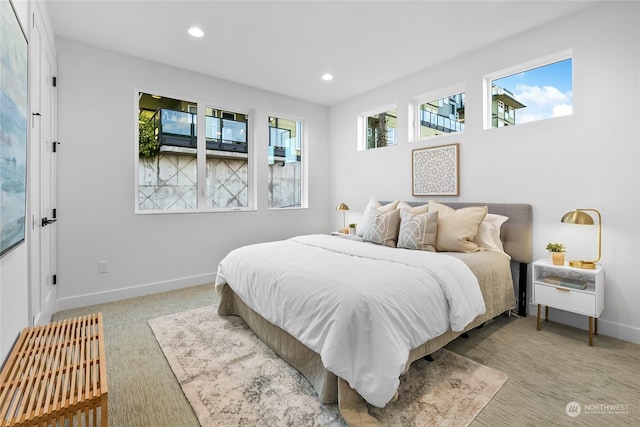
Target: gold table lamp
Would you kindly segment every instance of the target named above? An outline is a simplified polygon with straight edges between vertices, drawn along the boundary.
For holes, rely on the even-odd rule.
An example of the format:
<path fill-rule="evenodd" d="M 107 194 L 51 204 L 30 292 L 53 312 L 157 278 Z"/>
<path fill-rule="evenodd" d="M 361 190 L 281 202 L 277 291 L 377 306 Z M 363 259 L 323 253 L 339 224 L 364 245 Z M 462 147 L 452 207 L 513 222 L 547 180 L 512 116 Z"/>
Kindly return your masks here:
<path fill-rule="evenodd" d="M 349 209 L 349 207 L 344 203 L 340 203 L 336 208 L 336 210 L 344 212 L 343 213 L 343 228 L 347 227 L 346 226 L 346 211 L 350 210 Z"/>
<path fill-rule="evenodd" d="M 596 263 L 601 259 L 601 215 L 599 211 L 594 209 L 577 209 L 567 213 L 562 217 L 561 222 L 565 223 L 583 225 L 594 225 L 594 221 L 591 215 L 586 213 L 587 211 L 596 213 L 598 218 L 598 258 L 592 261 L 577 260 L 569 261 L 569 265 L 573 267 L 587 269 L 596 269 Z"/>

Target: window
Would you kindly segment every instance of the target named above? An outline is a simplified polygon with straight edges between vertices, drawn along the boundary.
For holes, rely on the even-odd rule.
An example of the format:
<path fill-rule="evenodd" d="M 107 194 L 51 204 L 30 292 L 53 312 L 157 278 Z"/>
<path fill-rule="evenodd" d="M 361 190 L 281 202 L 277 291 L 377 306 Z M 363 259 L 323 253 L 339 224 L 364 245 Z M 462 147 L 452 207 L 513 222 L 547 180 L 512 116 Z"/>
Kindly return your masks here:
<path fill-rule="evenodd" d="M 302 173 L 302 152 L 303 148 L 302 139 L 302 122 L 284 118 L 268 117 L 269 137 L 268 155 L 269 169 L 268 185 L 269 193 L 269 208 L 297 208 L 302 207 L 303 186 Z"/>
<path fill-rule="evenodd" d="M 554 117 L 572 115 L 572 58 L 566 58 L 566 53 L 563 60 L 545 61 L 545 65 L 533 67 L 527 67 L 515 72 L 501 73 L 488 79 L 491 104 L 490 127 L 495 128 L 542 120 Z"/>
<path fill-rule="evenodd" d="M 393 109 L 381 113 L 365 116 L 365 131 L 366 139 L 365 148 L 370 149 L 382 147 L 396 144 L 397 120 L 397 109 Z"/>
<path fill-rule="evenodd" d="M 418 102 L 418 123 L 417 127 L 418 131 L 417 139 L 423 139 L 435 136 L 449 133 L 460 132 L 464 131 L 465 107 L 465 93 L 461 92 L 450 96 L 422 103 Z"/>
<path fill-rule="evenodd" d="M 139 99 L 138 191 L 138 210 L 189 210 L 197 208 L 197 115 L 192 112 L 198 105 L 193 102 L 146 94 L 140 94 Z"/>
<path fill-rule="evenodd" d="M 229 111 L 206 107 L 205 111 L 206 125 L 206 188 L 205 195 L 207 208 L 229 208 L 248 207 L 249 196 L 248 191 L 248 115 Z"/>
<path fill-rule="evenodd" d="M 189 211 L 216 208 L 248 207 L 248 114 L 227 111 L 206 106 L 202 109 L 203 117 L 199 116 L 199 103 L 144 93 L 139 93 L 138 109 L 139 113 L 138 140 L 138 211 Z M 204 137 L 197 132 L 200 123 L 204 123 Z M 204 190 L 201 195 L 198 190 L 204 181 Z"/>

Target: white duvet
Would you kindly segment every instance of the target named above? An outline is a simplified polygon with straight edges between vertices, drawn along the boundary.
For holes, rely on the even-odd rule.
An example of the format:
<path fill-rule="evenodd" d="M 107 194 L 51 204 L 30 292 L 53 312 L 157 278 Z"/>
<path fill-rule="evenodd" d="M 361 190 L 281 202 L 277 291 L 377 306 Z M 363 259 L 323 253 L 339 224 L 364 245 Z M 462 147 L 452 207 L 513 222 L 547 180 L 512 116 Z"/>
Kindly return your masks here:
<path fill-rule="evenodd" d="M 485 312 L 484 302 L 476 277 L 460 259 L 442 254 L 393 248 L 326 235 L 308 235 L 287 240 L 246 246 L 232 251 L 219 264 L 215 285 L 218 292 L 226 282 L 248 306 L 319 354 L 325 367 L 348 382 L 364 399 L 374 406 L 383 407 L 392 399 L 399 384 L 410 350 L 450 329 L 460 331 L 477 316 Z"/>

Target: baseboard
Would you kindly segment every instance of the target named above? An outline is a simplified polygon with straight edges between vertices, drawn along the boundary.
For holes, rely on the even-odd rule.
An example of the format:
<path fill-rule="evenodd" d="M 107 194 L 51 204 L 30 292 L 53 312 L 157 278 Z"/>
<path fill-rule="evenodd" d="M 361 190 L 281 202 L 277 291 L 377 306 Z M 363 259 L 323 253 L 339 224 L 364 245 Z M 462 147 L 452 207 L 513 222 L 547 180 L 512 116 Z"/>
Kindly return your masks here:
<path fill-rule="evenodd" d="M 116 301 L 131 298 L 162 292 L 208 283 L 214 282 L 217 273 L 209 273 L 195 276 L 147 284 L 121 288 L 119 289 L 65 298 L 59 298 L 57 301 L 57 311 L 60 311 Z"/>
<path fill-rule="evenodd" d="M 607 320 L 601 316 L 598 320 L 598 333 L 604 335 L 630 342 L 640 344 L 640 328 L 621 324 Z M 588 331 L 588 317 L 557 309 L 550 308 L 550 313 L 549 317 L 551 321 L 557 322 Z M 533 317 L 537 316 L 537 304 L 528 303 L 528 315 Z M 544 318 L 544 309 L 541 314 Z"/>

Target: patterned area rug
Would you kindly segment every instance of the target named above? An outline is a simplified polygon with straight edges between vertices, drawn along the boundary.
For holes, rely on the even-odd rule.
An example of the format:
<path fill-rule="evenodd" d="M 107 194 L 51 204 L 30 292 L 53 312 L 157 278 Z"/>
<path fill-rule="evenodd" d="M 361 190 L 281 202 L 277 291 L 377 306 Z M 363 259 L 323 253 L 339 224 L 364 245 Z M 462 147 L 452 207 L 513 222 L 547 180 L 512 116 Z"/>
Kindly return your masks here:
<path fill-rule="evenodd" d="M 277 356 L 236 316 L 219 316 L 214 305 L 151 320 L 149 324 L 186 396 L 202 426 L 346 426 L 336 404 L 323 405 L 318 400 L 311 384 L 297 371 Z M 370 413 L 386 426 L 467 426 L 507 381 L 507 375 L 442 348 L 433 355 L 435 362 L 420 360 L 413 363 L 408 373 L 401 378 L 398 400 L 382 408 L 369 407 Z"/>

